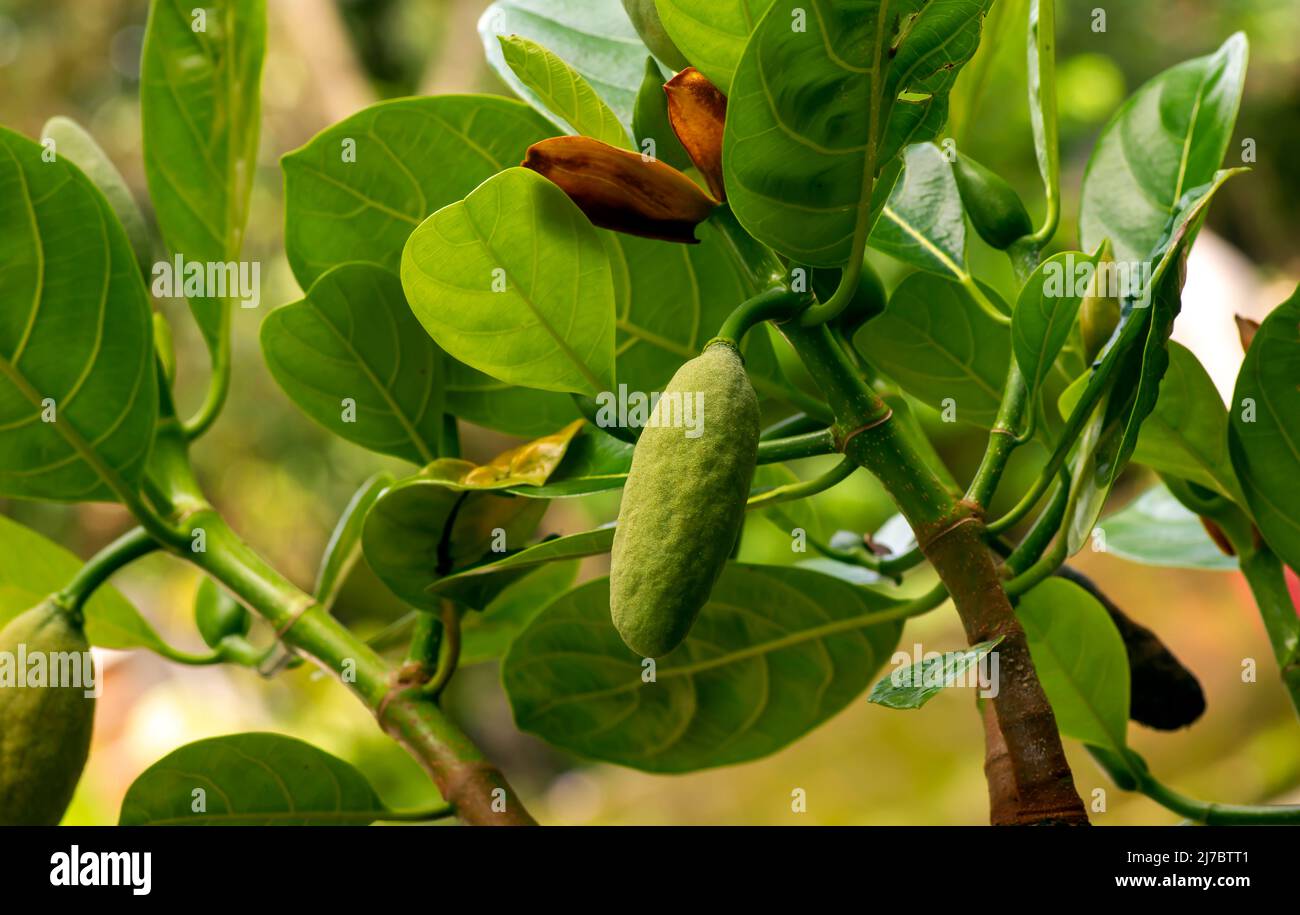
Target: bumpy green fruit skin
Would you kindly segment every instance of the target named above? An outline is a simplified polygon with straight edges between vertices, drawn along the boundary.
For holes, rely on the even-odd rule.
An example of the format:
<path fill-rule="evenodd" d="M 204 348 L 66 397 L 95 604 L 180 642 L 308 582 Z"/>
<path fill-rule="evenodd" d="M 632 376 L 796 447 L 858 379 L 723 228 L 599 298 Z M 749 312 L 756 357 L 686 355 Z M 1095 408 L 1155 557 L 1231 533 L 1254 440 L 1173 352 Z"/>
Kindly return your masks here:
<path fill-rule="evenodd" d="M 1004 250 L 1020 238 L 1033 233 L 1033 225 L 1023 203 L 1012 187 L 998 175 L 960 153 L 953 165 L 954 176 L 964 205 L 974 227 L 983 240 L 996 249 Z"/>
<path fill-rule="evenodd" d="M 661 657 L 682 643 L 707 599 L 739 535 L 756 462 L 760 425 L 759 405 L 737 349 L 725 342 L 715 342 L 679 369 L 662 393 L 660 408 L 676 392 L 693 399 L 697 392 L 703 395 L 703 420 L 699 437 L 689 438 L 684 427 L 667 425 L 647 426 L 640 435 L 623 495 L 612 549 L 611 610 L 614 623 L 627 646 L 644 657 Z"/>
<path fill-rule="evenodd" d="M 0 825 L 57 825 L 70 802 L 89 753 L 96 699 L 84 695 L 90 684 L 80 686 L 0 686 Z M 57 653 L 82 653 L 90 650 L 82 629 L 48 601 L 14 618 L 0 633 L 0 651 L 11 652 L 16 665 L 19 644 L 25 645 L 27 656 L 43 651 L 47 658 Z M 72 660 L 80 665 L 80 656 Z"/>

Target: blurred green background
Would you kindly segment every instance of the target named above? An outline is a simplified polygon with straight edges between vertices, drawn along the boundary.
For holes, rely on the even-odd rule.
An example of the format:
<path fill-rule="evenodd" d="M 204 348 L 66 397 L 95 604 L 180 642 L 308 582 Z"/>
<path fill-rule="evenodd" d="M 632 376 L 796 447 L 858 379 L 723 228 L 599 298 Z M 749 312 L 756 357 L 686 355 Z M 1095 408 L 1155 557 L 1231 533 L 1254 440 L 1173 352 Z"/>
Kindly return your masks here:
<path fill-rule="evenodd" d="M 891 711 L 859 701 L 784 753 L 743 766 L 685 776 L 652 776 L 575 759 L 516 731 L 491 663 L 462 670 L 449 697 L 450 709 L 513 781 L 540 820 L 550 823 L 978 824 L 987 821 L 981 730 L 969 691 L 949 691 L 915 713 Z M 1065 211 L 1061 244 L 1072 245 L 1077 189 L 1092 141 L 1122 99 L 1148 77 L 1180 60 L 1210 52 L 1235 29 L 1251 38 L 1250 74 L 1230 161 L 1246 137 L 1258 144 L 1253 174 L 1229 184 L 1216 202 L 1208 228 L 1228 258 L 1205 267 L 1232 295 L 1220 307 L 1260 316 L 1288 293 L 1300 271 L 1300 54 L 1300 0 L 1060 0 L 1058 15 Z M 267 0 L 272 24 L 264 77 L 261 155 L 244 258 L 262 262 L 264 310 L 299 297 L 282 251 L 282 190 L 278 159 L 321 129 L 377 99 L 412 94 L 506 90 L 485 66 L 475 28 L 483 0 Z M 1236 574 L 1149 569 L 1086 550 L 1077 560 L 1131 616 L 1154 629 L 1203 682 L 1209 711 L 1190 731 L 1162 735 L 1133 725 L 1132 743 L 1166 782 L 1191 795 L 1222 801 L 1300 800 L 1300 732 L 1278 686 L 1269 648 L 1244 584 Z M 66 822 L 111 823 L 129 782 L 163 753 L 198 738 L 244 730 L 274 730 L 307 739 L 358 764 L 391 806 L 409 808 L 432 800 L 432 788 L 405 754 L 379 732 L 367 712 L 338 686 L 303 668 L 265 681 L 247 670 L 185 669 L 137 651 L 108 654 L 91 761 Z M 294 581 L 309 588 L 333 522 L 358 483 L 390 462 L 327 435 L 295 410 L 264 369 L 256 338 L 263 311 L 236 310 L 234 387 L 227 411 L 194 453 L 201 480 L 236 529 Z M 70 115 L 89 128 L 148 206 L 139 152 L 138 62 L 147 5 L 142 0 L 0 0 L 0 123 L 34 137 L 50 115 Z M 1012 181 L 1034 212 L 1042 203 L 1025 106 L 1024 0 L 996 0 L 1014 27 L 985 46 L 959 82 L 949 134 L 968 152 Z M 116 583 L 176 645 L 198 649 L 189 614 L 197 573 L 167 557 L 152 557 L 117 577 Z M 86 557 L 129 526 L 123 511 L 112 505 L 54 506 L 0 501 L 0 509 Z M 1097 824 L 1174 822 L 1176 818 L 1149 802 L 1114 791 L 1079 746 L 1068 747 L 1081 795 L 1108 790 Z M 816 502 L 826 525 L 870 531 L 892 512 L 874 483 L 860 476 Z M 182 408 L 198 405 L 208 366 L 183 302 L 160 302 L 177 335 Z M 363 568 L 349 584 L 338 612 L 371 631 L 401 611 Z M 963 643 L 956 615 L 947 607 L 908 625 L 901 648 L 952 649 Z M 613 517 L 616 495 L 554 506 L 541 531 L 572 532 Z M 981 444 L 972 430 L 931 423 L 937 442 L 961 479 L 972 471 Z M 746 538 L 745 557 L 791 562 L 789 539 L 765 521 L 755 519 Z M 466 457 L 483 460 L 513 443 L 500 435 L 465 429 Z M 1005 259 L 975 243 L 971 261 L 996 285 L 1010 288 Z M 1208 365 L 1241 358 L 1229 336 L 1216 352 L 1197 350 Z M 1149 482 L 1134 470 L 1115 497 L 1118 505 Z M 1259 660 L 1259 682 L 1241 682 L 1244 658 Z M 806 791 L 807 813 L 791 813 L 791 791 Z M 1022 481 L 1030 455 L 1018 461 L 1004 491 Z"/>

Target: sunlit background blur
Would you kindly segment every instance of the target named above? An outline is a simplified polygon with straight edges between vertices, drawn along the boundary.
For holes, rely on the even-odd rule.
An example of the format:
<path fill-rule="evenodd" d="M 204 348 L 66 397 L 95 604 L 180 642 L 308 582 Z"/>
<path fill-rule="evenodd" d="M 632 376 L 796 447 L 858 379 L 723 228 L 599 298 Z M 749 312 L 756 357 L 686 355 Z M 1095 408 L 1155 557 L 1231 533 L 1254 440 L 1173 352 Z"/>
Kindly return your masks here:
<path fill-rule="evenodd" d="M 308 589 L 331 527 L 355 487 L 378 468 L 406 468 L 332 437 L 292 407 L 262 364 L 256 333 L 266 311 L 300 296 L 282 251 L 282 181 L 277 159 L 325 127 L 378 99 L 413 94 L 508 90 L 485 66 L 475 26 L 485 0 L 270 0 L 270 37 L 264 77 L 261 152 L 244 257 L 262 262 L 262 309 L 235 311 L 235 373 L 230 406 L 193 454 L 203 483 L 236 529 L 292 579 Z M 1249 77 L 1229 164 L 1238 164 L 1242 139 L 1256 140 L 1254 172 L 1222 190 L 1195 253 L 1177 335 L 1200 355 L 1222 390 L 1229 390 L 1241 355 L 1231 313 L 1261 317 L 1295 287 L 1300 261 L 1300 0 L 1058 0 L 1058 15 L 1066 244 L 1073 245 L 1078 184 L 1092 143 L 1105 120 L 1140 82 L 1180 60 L 1210 52 L 1234 30 L 1245 30 L 1251 41 Z M 685 776 L 653 776 L 573 758 L 515 730 L 492 663 L 461 670 L 448 701 L 451 711 L 504 770 L 540 820 L 550 823 L 976 824 L 987 821 L 981 730 L 970 691 L 950 690 L 916 712 L 869 706 L 864 697 L 783 753 L 746 765 Z M 1086 550 L 1077 560 L 1130 615 L 1155 630 L 1204 684 L 1209 710 L 1191 730 L 1166 735 L 1132 725 L 1132 743 L 1166 782 L 1192 796 L 1222 801 L 1300 800 L 1300 730 L 1276 680 L 1275 664 L 1243 580 L 1237 574 L 1150 569 Z M 111 824 L 130 781 L 160 756 L 194 739 L 247 730 L 269 730 L 303 737 L 357 764 L 391 807 L 415 807 L 433 800 L 433 789 L 407 756 L 379 732 L 366 710 L 337 685 L 302 668 L 267 681 L 244 669 L 178 667 L 142 651 L 108 654 L 91 760 L 66 822 Z M 145 0 L 0 0 L 0 123 L 35 138 L 50 115 L 67 114 L 87 126 L 128 179 L 146 210 L 137 95 Z M 1024 41 L 1017 37 L 979 52 L 997 57 L 976 108 L 970 81 L 959 82 L 949 133 L 965 151 L 1010 179 L 1035 211 L 1042 205 L 1025 104 Z M 198 574 L 172 558 L 142 560 L 113 581 L 172 642 L 193 651 L 201 647 L 190 618 Z M 124 511 L 113 505 L 55 506 L 0 500 L 0 510 L 87 557 L 130 525 Z M 816 500 L 827 529 L 871 530 L 892 513 L 880 491 L 862 475 Z M 1108 788 L 1099 824 L 1176 822 L 1172 813 L 1111 788 L 1085 752 L 1068 747 L 1081 795 Z M 182 409 L 198 405 L 208 366 L 183 302 L 161 302 L 177 335 Z M 369 633 L 402 612 L 364 567 L 350 581 L 337 612 Z M 902 645 L 945 651 L 963 644 L 955 614 L 949 607 L 909 624 Z M 572 532 L 613 517 L 617 495 L 553 506 L 542 531 Z M 960 478 L 970 474 L 979 453 L 975 430 L 931 423 L 937 442 Z M 745 558 L 790 562 L 789 538 L 761 519 L 750 521 Z M 1012 281 L 1004 258 L 973 241 L 972 264 L 1007 295 Z M 487 458 L 512 443 L 497 434 L 463 430 L 467 458 Z M 1114 498 L 1120 505 L 1150 481 L 1133 470 Z M 1259 661 L 1258 682 L 1241 682 L 1245 658 Z M 806 790 L 807 813 L 791 813 L 793 789 Z M 1021 459 L 1002 490 L 1026 483 Z M 1093 9 L 1106 11 L 1106 31 L 1094 31 Z M 582 574 L 600 574 L 600 563 L 587 562 Z M 995 0 L 1024 9 L 1027 0 Z"/>

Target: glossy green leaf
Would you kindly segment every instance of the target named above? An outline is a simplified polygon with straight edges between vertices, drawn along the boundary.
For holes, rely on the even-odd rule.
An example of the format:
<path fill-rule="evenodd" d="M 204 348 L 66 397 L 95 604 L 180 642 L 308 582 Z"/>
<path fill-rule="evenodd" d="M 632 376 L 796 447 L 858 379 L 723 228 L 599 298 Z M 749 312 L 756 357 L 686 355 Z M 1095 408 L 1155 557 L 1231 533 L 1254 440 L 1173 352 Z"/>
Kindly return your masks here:
<path fill-rule="evenodd" d="M 1084 250 L 1095 250 L 1106 237 L 1112 241 L 1116 262 L 1139 262 L 1149 258 L 1186 191 L 1212 181 L 1232 137 L 1244 81 L 1248 50 L 1245 35 L 1237 32 L 1211 55 L 1186 61 L 1154 77 L 1129 98 L 1104 129 L 1093 152 L 1084 178 L 1080 208 L 1080 237 Z"/>
<path fill-rule="evenodd" d="M 1098 282 L 1096 271 L 1098 253 L 1091 256 L 1078 252 L 1065 252 L 1053 256 L 1039 266 L 1024 284 L 1013 312 L 1012 329 L 1012 345 L 1016 360 L 1031 398 L 1042 388 L 1076 324 L 1079 310 L 1091 283 Z"/>
<path fill-rule="evenodd" d="M 71 552 L 11 519 L 0 515 L 0 629 L 13 618 L 69 584 L 83 563 Z M 154 650 L 163 647 L 158 635 L 132 604 L 110 585 L 102 585 L 92 594 L 84 608 L 86 634 L 89 641 L 97 647 L 116 649 L 146 648 Z"/>
<path fill-rule="evenodd" d="M 595 427 L 586 425 L 572 440 L 563 460 L 542 486 L 515 486 L 511 491 L 521 495 L 537 498 L 559 498 L 584 495 L 620 488 L 623 484 L 631 465 L 633 446 Z"/>
<path fill-rule="evenodd" d="M 958 420 L 988 428 L 994 422 L 1011 355 L 1009 330 L 976 305 L 965 288 L 953 281 L 921 272 L 906 276 L 889 300 L 884 313 L 865 324 L 854 337 L 855 347 L 877 368 L 895 380 L 909 393 L 938 410 L 946 409 L 950 398 Z M 984 295 L 996 300 L 996 294 L 987 288 Z"/>
<path fill-rule="evenodd" d="M 149 275 L 154 258 L 152 237 L 127 183 L 111 160 L 90 134 L 75 121 L 64 116 L 56 116 L 46 122 L 41 131 L 42 140 L 48 139 L 54 141 L 57 155 L 66 157 L 81 170 L 102 193 L 125 231 L 143 275 Z"/>
<path fill-rule="evenodd" d="M 154 0 L 150 7 L 141 58 L 140 92 L 145 172 L 158 225 L 169 252 L 191 262 L 233 262 L 240 257 L 256 163 L 260 123 L 260 81 L 266 42 L 266 0 L 213 0 L 202 7 L 176 0 Z M 190 306 L 210 349 L 220 340 L 227 302 L 216 297 L 194 297 Z"/>
<path fill-rule="evenodd" d="M 1016 613 L 1025 630 L 1034 667 L 1055 713 L 1058 726 L 1063 735 L 1118 752 L 1125 746 L 1130 699 L 1130 678 L 1127 654 L 1122 638 L 1104 607 L 1084 589 L 1065 579 L 1052 576 L 1026 593 L 1017 604 Z"/>
<path fill-rule="evenodd" d="M 619 148 L 632 148 L 627 131 L 618 118 L 580 74 L 558 56 L 539 43 L 516 35 L 499 37 L 505 62 L 534 96 L 574 134 L 590 137 Z"/>
<path fill-rule="evenodd" d="M 0 495 L 68 501 L 119 499 L 134 489 L 143 472 L 153 438 L 158 399 L 148 298 L 128 238 L 102 194 L 69 160 L 42 161 L 43 147 L 13 132 L 0 128 L 0 390 Z"/>
<path fill-rule="evenodd" d="M 552 432 L 578 417 L 579 413 L 569 395 L 509 385 L 447 357 L 445 369 L 447 378 L 446 410 L 464 420 L 512 435 L 534 437 Z"/>
<path fill-rule="evenodd" d="M 669 119 L 666 94 L 664 89 L 665 77 L 654 57 L 647 57 L 645 74 L 636 99 L 633 120 L 633 135 L 636 141 L 636 149 L 644 155 L 650 155 L 682 171 L 693 167 L 693 163 L 673 130 Z"/>
<path fill-rule="evenodd" d="M 665 31 L 688 61 L 699 70 L 725 95 L 729 95 L 731 82 L 742 53 L 756 25 L 773 0 L 656 0 L 656 6 Z"/>
<path fill-rule="evenodd" d="M 1234 391 L 1230 428 L 1231 458 L 1255 522 L 1274 551 L 1293 569 L 1300 569 L 1300 424 L 1300 385 L 1300 290 L 1272 311 L 1262 323 L 1245 356 Z"/>
<path fill-rule="evenodd" d="M 1180 503 L 1164 485 L 1158 485 L 1145 492 L 1122 509 L 1108 516 L 1101 522 L 1106 552 L 1134 562 L 1152 566 L 1230 571 L 1238 568 L 1238 559 L 1224 554 L 1209 536 L 1199 518 Z"/>
<path fill-rule="evenodd" d="M 579 562 L 571 560 L 545 565 L 504 588 L 487 603 L 482 612 L 465 616 L 462 625 L 462 641 L 459 662 L 462 666 L 494 660 L 504 655 L 516 636 L 547 604 L 572 587 L 578 571 Z"/>
<path fill-rule="evenodd" d="M 556 134 L 554 126 L 520 102 L 499 97 L 466 95 L 392 100 L 370 106 L 319 133 L 309 143 L 281 158 L 285 187 L 285 244 L 288 261 L 301 287 L 307 290 L 324 271 L 349 261 L 370 261 L 397 272 L 405 241 L 420 222 L 436 211 L 459 200 L 492 175 L 521 161 L 529 145 Z"/>
<path fill-rule="evenodd" d="M 934 654 L 900 668 L 878 681 L 868 697 L 869 702 L 895 709 L 915 709 L 921 707 L 945 689 L 958 685 L 967 685 L 969 672 L 974 670 L 991 651 L 1002 641 L 1002 637 L 993 640 L 982 642 L 963 650 Z"/>
<path fill-rule="evenodd" d="M 1178 343 L 1170 341 L 1168 345 L 1169 365 L 1161 384 L 1155 408 L 1142 425 L 1132 459 L 1158 471 L 1191 481 L 1217 491 L 1242 504 L 1244 500 L 1231 465 L 1228 446 L 1228 415 L 1215 385 L 1194 354 Z"/>
<path fill-rule="evenodd" d="M 504 382 L 553 391 L 594 395 L 613 387 L 615 322 L 613 281 L 608 255 L 594 227 L 561 189 L 533 171 L 514 167 L 484 182 L 463 201 L 444 207 L 419 226 L 408 240 L 402 259 L 402 284 L 413 312 L 436 342 L 453 357 Z"/>
<path fill-rule="evenodd" d="M 515 639 L 501 670 L 518 727 L 584 756 L 656 772 L 681 772 L 748 761 L 775 752 L 834 715 L 863 691 L 896 644 L 902 627 L 898 621 L 872 623 L 901 604 L 882 595 L 806 569 L 731 564 L 725 569 L 686 642 L 657 662 L 653 680 L 643 680 L 642 659 L 625 646 L 610 621 L 608 578 L 588 582 L 553 602 Z"/>
<path fill-rule="evenodd" d="M 920 4 L 876 0 L 841 5 L 823 0 L 776 0 L 759 21 L 738 62 L 730 88 L 724 150 L 724 172 L 729 201 L 738 218 L 754 237 L 798 262 L 818 266 L 843 266 L 870 229 L 869 208 L 875 176 L 904 145 L 934 138 L 946 118 L 947 96 L 962 66 L 976 50 L 988 0 L 951 0 Z"/>
<path fill-rule="evenodd" d="M 656 8 L 655 0 L 622 0 L 623 7 L 634 28 L 651 53 L 671 71 L 675 73 L 687 67 L 689 63 L 673 43 L 663 26 Z"/>
<path fill-rule="evenodd" d="M 612 549 L 614 527 L 611 525 L 593 530 L 545 540 L 499 559 L 472 566 L 434 582 L 429 588 L 430 595 L 446 597 L 474 608 L 484 608 L 506 587 L 542 566 L 607 553 Z"/>
<path fill-rule="evenodd" d="M 511 550 L 525 543 L 545 512 L 548 503 L 541 499 L 526 499 L 490 491 L 463 491 L 452 487 L 437 476 L 437 462 L 431 469 L 400 481 L 385 491 L 367 513 L 362 532 L 362 545 L 367 562 L 379 578 L 399 597 L 413 606 L 431 610 L 437 609 L 440 601 L 427 590 L 437 579 L 482 560 L 500 546 Z"/>
<path fill-rule="evenodd" d="M 581 75 L 615 113 L 623 125 L 630 126 L 636 94 L 642 78 L 644 61 L 648 52 L 629 20 L 619 0 L 497 0 L 483 14 L 478 27 L 488 62 L 513 91 L 539 111 L 546 111 L 546 106 L 505 62 L 498 36 L 520 35 L 546 47 Z"/>
<path fill-rule="evenodd" d="M 392 475 L 386 472 L 380 472 L 366 480 L 355 492 L 341 514 L 322 555 L 313 594 L 318 602 L 327 610 L 333 605 L 357 560 L 362 556 L 361 537 L 366 516 L 382 492 L 394 482 Z"/>
<path fill-rule="evenodd" d="M 911 145 L 905 150 L 903 171 L 874 225 L 869 240 L 870 246 L 909 265 L 958 280 L 968 280 L 970 275 L 966 260 L 966 221 L 962 202 L 949 160 L 933 143 Z"/>
<path fill-rule="evenodd" d="M 199 740 L 176 749 L 149 767 L 132 784 L 122 802 L 119 826 L 193 825 L 269 826 L 274 825 L 369 825 L 389 813 L 365 777 L 350 764 L 303 741 L 272 733 L 245 733 Z M 203 809 L 195 811 L 196 792 L 202 791 Z"/>
<path fill-rule="evenodd" d="M 334 434 L 369 449 L 423 465 L 442 454 L 443 399 L 445 392 L 443 356 L 411 313 L 396 275 L 371 263 L 350 263 L 331 269 L 316 280 L 303 299 L 273 311 L 262 323 L 261 340 L 264 357 L 276 381 L 305 413 Z"/>

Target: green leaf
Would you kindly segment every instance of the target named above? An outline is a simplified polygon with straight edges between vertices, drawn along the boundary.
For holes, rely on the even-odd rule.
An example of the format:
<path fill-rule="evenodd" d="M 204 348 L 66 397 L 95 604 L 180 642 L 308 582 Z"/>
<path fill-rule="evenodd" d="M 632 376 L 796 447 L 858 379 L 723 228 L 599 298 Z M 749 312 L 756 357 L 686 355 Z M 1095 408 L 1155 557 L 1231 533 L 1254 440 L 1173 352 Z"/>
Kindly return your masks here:
<path fill-rule="evenodd" d="M 1212 181 L 1232 137 L 1244 81 L 1248 51 L 1246 36 L 1239 32 L 1228 39 L 1214 54 L 1184 62 L 1154 77 L 1129 98 L 1103 130 L 1088 165 L 1083 184 L 1080 208 L 1080 237 L 1084 250 L 1095 250 L 1106 237 L 1112 241 L 1116 262 L 1140 262 L 1149 257 L 1187 190 Z"/>
<path fill-rule="evenodd" d="M 517 486 L 510 490 L 516 494 L 537 498 L 558 498 L 578 496 L 620 488 L 624 483 L 630 468 L 634 446 L 614 437 L 598 428 L 586 425 L 572 439 L 561 463 L 542 486 Z"/>
<path fill-rule="evenodd" d="M 520 35 L 547 47 L 582 77 L 614 112 L 623 125 L 630 127 L 636 95 L 642 79 L 644 61 L 648 51 L 631 24 L 619 0 L 498 0 L 484 12 L 478 27 L 488 62 L 513 91 L 539 111 L 546 111 L 546 106 L 505 62 L 499 39 L 501 35 Z"/>
<path fill-rule="evenodd" d="M 470 567 L 434 582 L 429 588 L 430 596 L 445 597 L 476 609 L 486 607 L 503 589 L 543 565 L 577 559 L 609 552 L 612 547 L 614 527 L 609 526 L 566 536 L 551 538 L 499 559 Z"/>
<path fill-rule="evenodd" d="M 878 681 L 868 697 L 869 702 L 895 709 L 913 709 L 920 708 L 944 689 L 957 685 L 964 685 L 967 672 L 976 668 L 989 653 L 1001 642 L 1002 636 L 993 640 L 982 642 L 963 650 L 931 655 L 899 669 Z"/>
<path fill-rule="evenodd" d="M 578 561 L 563 561 L 543 566 L 501 590 L 483 609 L 481 614 L 466 615 L 462 625 L 462 642 L 459 663 L 463 666 L 494 660 L 504 655 L 517 635 L 547 604 L 572 587 L 578 571 Z"/>
<path fill-rule="evenodd" d="M 423 465 L 442 454 L 443 402 L 443 355 L 410 312 L 398 276 L 372 263 L 350 263 L 333 268 L 315 280 L 303 299 L 275 310 L 262 323 L 261 340 L 264 356 L 275 380 L 307 415 L 334 434 L 363 447 Z"/>
<path fill-rule="evenodd" d="M 904 153 L 904 168 L 900 179 L 891 192 L 869 237 L 870 246 L 912 266 L 965 282 L 971 278 L 966 259 L 966 221 L 962 202 L 949 160 L 933 143 L 909 145 Z"/>
<path fill-rule="evenodd" d="M 512 435 L 534 437 L 551 432 L 576 418 L 578 411 L 569 395 L 508 385 L 446 356 L 446 410 L 464 420 Z"/>
<path fill-rule="evenodd" d="M 891 598 L 806 569 L 731 564 L 725 569 L 686 642 L 657 662 L 653 681 L 644 681 L 642 660 L 623 644 L 610 619 L 608 578 L 588 582 L 553 602 L 515 639 L 501 670 L 518 727 L 581 755 L 655 772 L 680 772 L 738 763 L 773 753 L 834 715 L 863 691 L 898 641 L 900 621 L 874 622 L 902 605 Z"/>
<path fill-rule="evenodd" d="M 153 241 L 145 221 L 125 180 L 111 160 L 90 134 L 75 121 L 64 116 L 56 116 L 47 121 L 41 131 L 41 138 L 54 140 L 56 154 L 67 158 L 81 170 L 102 193 L 125 231 L 143 275 L 149 275 L 153 261 Z"/>
<path fill-rule="evenodd" d="M 362 556 L 361 536 L 366 516 L 380 494 L 394 482 L 392 475 L 386 472 L 380 472 L 367 479 L 352 496 L 337 522 L 321 558 L 313 594 L 318 602 L 327 610 L 333 605 L 357 560 Z"/>
<path fill-rule="evenodd" d="M 725 95 L 729 95 L 732 78 L 751 33 L 773 0 L 657 0 L 656 5 L 664 29 L 682 54 Z"/>
<path fill-rule="evenodd" d="M 141 59 L 140 92 L 145 172 L 160 231 L 169 251 L 192 262 L 231 262 L 239 259 L 255 170 L 260 123 L 260 81 L 266 41 L 265 0 L 211 0 L 204 8 L 171 0 L 154 0 L 150 7 Z M 218 297 L 195 297 L 189 303 L 210 350 L 221 340 L 227 303 Z M 202 9 L 202 23 L 195 15 Z"/>
<path fill-rule="evenodd" d="M 658 64 L 653 57 L 647 57 L 644 77 L 636 99 L 633 121 L 633 133 L 638 151 L 647 154 L 653 151 L 654 157 L 682 171 L 692 168 L 693 164 L 672 128 L 668 113 L 667 96 L 664 88 L 665 78 Z M 646 141 L 654 142 L 652 148 L 647 147 Z"/>
<path fill-rule="evenodd" d="M 1171 341 L 1168 345 L 1169 365 L 1159 389 L 1159 395 L 1154 410 L 1142 425 L 1132 459 L 1163 473 L 1192 481 L 1223 494 L 1244 505 L 1244 499 L 1232 468 L 1228 445 L 1228 415 L 1215 385 L 1194 354 L 1180 344 Z"/>
<path fill-rule="evenodd" d="M 1197 516 L 1186 508 L 1161 484 L 1149 489 L 1122 509 L 1106 517 L 1102 522 L 1107 552 L 1131 561 L 1152 566 L 1230 571 L 1238 568 L 1238 559 L 1224 554 L 1211 539 Z"/>
<path fill-rule="evenodd" d="M 39 534 L 4 516 L 0 517 L 0 629 L 14 617 L 67 586 L 84 564 L 74 554 Z M 153 650 L 161 649 L 163 645 L 156 632 L 131 604 L 112 585 L 102 585 L 91 595 L 84 608 L 86 634 L 89 641 L 97 647 L 116 649 L 147 648 Z"/>
<path fill-rule="evenodd" d="M 594 396 L 613 387 L 615 322 L 613 281 L 607 251 L 587 218 L 560 188 L 529 169 L 512 168 L 486 181 L 461 202 L 444 207 L 419 226 L 409 238 L 402 257 L 401 282 L 413 312 L 436 342 L 454 357 L 502 381 L 550 391 L 583 393 Z"/>
<path fill-rule="evenodd" d="M 0 234 L 4 249 L 0 306 L 0 487 L 0 495 L 66 501 L 120 499 L 135 489 L 146 464 L 159 411 L 149 301 L 128 238 L 101 192 L 68 160 L 42 161 L 42 146 L 0 127 Z"/>
<path fill-rule="evenodd" d="M 1102 282 L 1096 271 L 1100 251 L 1090 257 L 1080 252 L 1066 252 L 1055 255 L 1040 265 L 1024 284 L 1015 307 L 1012 323 L 1012 345 L 1017 364 L 1025 380 L 1030 397 L 1038 396 L 1076 324 L 1080 307 L 1087 295 L 1089 284 Z"/>
<path fill-rule="evenodd" d="M 519 79 L 572 133 L 593 138 L 619 148 L 632 149 L 627 131 L 614 113 L 579 74 L 562 59 L 537 42 L 515 35 L 498 37 L 505 61 Z"/>
<path fill-rule="evenodd" d="M 369 825 L 389 813 L 365 777 L 350 764 L 303 741 L 272 733 L 244 733 L 200 740 L 176 749 L 152 765 L 133 782 L 122 802 L 119 826 L 171 825 L 227 825 L 250 826 L 293 825 Z M 195 812 L 195 791 L 203 791 L 204 810 Z"/>
<path fill-rule="evenodd" d="M 1230 440 L 1232 461 L 1249 509 L 1270 547 L 1293 569 L 1300 569 L 1300 447 L 1296 418 L 1300 415 L 1300 289 L 1275 309 L 1262 323 L 1247 353 L 1236 382 L 1231 419 Z"/>
<path fill-rule="evenodd" d="M 1028 638 L 1032 662 L 1053 709 L 1061 734 L 1119 753 L 1125 745 L 1130 696 L 1130 678 L 1127 654 L 1122 638 L 1104 607 L 1084 589 L 1062 578 L 1051 577 L 1029 591 L 1020 600 L 1015 610 Z"/>
<path fill-rule="evenodd" d="M 819 0 L 776 0 L 759 21 L 740 58 L 730 88 L 724 147 L 724 170 L 729 202 L 738 219 L 755 238 L 798 262 L 816 266 L 843 266 L 870 232 L 869 207 L 875 177 L 904 145 L 934 138 L 946 118 L 948 93 L 961 67 L 975 51 L 988 0 L 952 0 L 919 4 L 872 0 L 848 5 Z"/>
<path fill-rule="evenodd" d="M 946 399 L 954 401 L 957 419 L 987 428 L 996 416 L 1011 354 L 1011 343 L 1007 327 L 994 320 L 986 309 L 978 307 L 965 288 L 953 281 L 922 272 L 907 276 L 892 295 L 883 314 L 867 322 L 855 335 L 854 344 L 870 363 L 900 384 L 909 393 L 938 410 L 947 408 Z M 986 287 L 984 295 L 996 301 L 996 293 Z"/>
<path fill-rule="evenodd" d="M 461 491 L 438 477 L 439 461 L 421 473 L 398 482 L 384 492 L 367 513 L 361 534 L 365 559 L 379 578 L 399 597 L 416 608 L 436 610 L 440 601 L 427 590 L 437 579 L 475 563 L 492 553 L 499 542 L 496 530 L 503 530 L 506 549 L 525 542 L 546 511 L 546 500 L 526 499 L 490 491 Z"/>
<path fill-rule="evenodd" d="M 430 214 L 465 197 L 483 181 L 521 161 L 528 146 L 555 134 L 554 126 L 520 102 L 493 96 L 444 96 L 387 101 L 368 107 L 329 128 L 281 160 L 285 184 L 285 245 L 289 263 L 301 287 L 307 290 L 324 271 L 348 261 L 370 261 L 397 272 L 408 235 Z"/>

